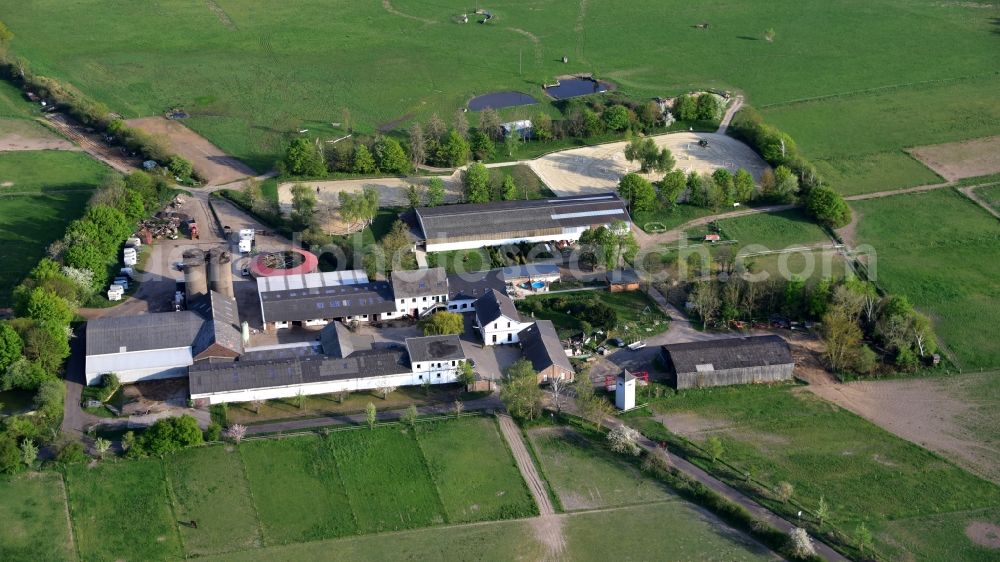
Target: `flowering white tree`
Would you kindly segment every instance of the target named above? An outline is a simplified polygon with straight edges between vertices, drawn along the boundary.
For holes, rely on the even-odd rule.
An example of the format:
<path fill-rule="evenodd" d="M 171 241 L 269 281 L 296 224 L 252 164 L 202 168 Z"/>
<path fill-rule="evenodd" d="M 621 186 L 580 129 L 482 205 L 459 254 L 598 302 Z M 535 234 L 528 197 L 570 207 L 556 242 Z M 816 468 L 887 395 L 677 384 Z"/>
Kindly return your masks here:
<path fill-rule="evenodd" d="M 112 444 L 111 441 L 104 438 L 99 437 L 95 441 L 94 445 L 99 457 L 103 460 L 110 449 Z"/>
<path fill-rule="evenodd" d="M 70 267 L 71 266 L 62 266 L 62 273 L 76 285 L 88 292 L 93 289 L 94 276 L 93 272 L 87 269 Z"/>
<path fill-rule="evenodd" d="M 804 557 L 811 556 L 816 554 L 815 549 L 809 536 L 805 529 L 797 527 L 790 534 L 793 542 L 793 546 L 796 556 L 804 558 Z"/>
<path fill-rule="evenodd" d="M 227 437 L 233 441 L 234 443 L 239 444 L 246 435 L 247 429 L 246 427 L 240 424 L 234 424 L 227 429 L 226 433 Z"/>
<path fill-rule="evenodd" d="M 641 449 L 637 442 L 640 433 L 634 429 L 624 425 L 619 425 L 611 430 L 606 436 L 612 450 L 617 453 L 637 456 L 641 453 Z"/>

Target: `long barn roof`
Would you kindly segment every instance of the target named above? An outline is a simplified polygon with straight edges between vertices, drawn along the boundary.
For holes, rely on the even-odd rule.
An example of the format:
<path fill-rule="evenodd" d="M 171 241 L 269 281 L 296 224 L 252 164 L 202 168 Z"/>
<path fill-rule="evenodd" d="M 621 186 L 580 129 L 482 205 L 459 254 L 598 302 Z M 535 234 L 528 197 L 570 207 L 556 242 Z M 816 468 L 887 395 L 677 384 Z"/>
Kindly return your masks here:
<path fill-rule="evenodd" d="M 610 224 L 614 220 L 628 221 L 629 217 L 623 201 L 615 194 L 602 194 L 537 200 L 523 200 L 496 202 L 480 204 L 462 204 L 417 208 L 416 212 L 426 240 L 443 240 L 453 237 L 480 236 L 485 239 L 507 233 Z"/>
<path fill-rule="evenodd" d="M 778 335 L 767 335 L 742 338 L 729 338 L 706 341 L 663 345 L 662 348 L 678 373 L 688 373 L 714 371 L 753 367 L 794 364 L 788 344 Z"/>

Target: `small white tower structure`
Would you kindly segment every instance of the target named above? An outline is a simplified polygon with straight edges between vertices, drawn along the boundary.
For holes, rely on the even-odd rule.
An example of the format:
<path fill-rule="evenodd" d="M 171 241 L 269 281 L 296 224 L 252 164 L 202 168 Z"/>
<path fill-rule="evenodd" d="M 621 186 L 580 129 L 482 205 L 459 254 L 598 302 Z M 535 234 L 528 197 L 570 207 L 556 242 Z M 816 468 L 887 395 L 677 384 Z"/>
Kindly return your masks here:
<path fill-rule="evenodd" d="M 624 371 L 616 377 L 616 393 L 615 398 L 616 406 L 619 410 L 626 411 L 635 408 L 636 377 L 626 370 L 622 370 Z"/>

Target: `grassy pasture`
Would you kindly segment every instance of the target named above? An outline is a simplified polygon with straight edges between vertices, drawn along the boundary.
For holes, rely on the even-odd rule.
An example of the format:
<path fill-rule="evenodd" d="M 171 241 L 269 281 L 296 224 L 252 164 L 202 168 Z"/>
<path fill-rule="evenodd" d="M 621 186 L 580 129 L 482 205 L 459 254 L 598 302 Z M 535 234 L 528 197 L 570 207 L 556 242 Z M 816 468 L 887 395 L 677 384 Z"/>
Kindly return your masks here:
<path fill-rule="evenodd" d="M 1000 86 L 1000 75 L 984 74 L 978 77 L 911 86 L 805 102 L 774 105 L 763 110 L 765 118 L 791 135 L 809 158 L 816 160 L 821 172 L 829 174 L 827 180 L 845 195 L 887 190 L 944 181 L 905 152 L 903 148 L 964 140 L 997 134 L 1000 129 L 1000 108 L 995 102 L 995 92 Z"/>
<path fill-rule="evenodd" d="M 795 386 L 749 386 L 684 392 L 655 402 L 652 409 L 656 415 L 685 415 L 684 426 L 709 428 L 713 431 L 682 430 L 683 426 L 666 418 L 667 427 L 688 434 L 694 442 L 703 442 L 710 435 L 719 436 L 724 446 L 723 460 L 738 468 L 738 481 L 745 472 L 773 487 L 783 480 L 794 484 L 794 498 L 814 510 L 821 495 L 830 503 L 830 522 L 851 533 L 862 519 L 876 534 L 880 548 L 900 544 L 892 530 L 913 518 L 977 510 L 1000 505 L 1000 488 L 965 472 L 949 462 Z M 922 559 L 946 560 L 953 547 L 964 545 L 965 534 L 953 534 L 910 554 Z M 636 424 L 655 435 L 657 418 L 632 417 Z M 765 493 L 759 501 L 783 511 L 795 510 Z M 724 470 L 704 458 L 691 459 L 710 471 Z"/>
<path fill-rule="evenodd" d="M 198 521 L 198 529 L 182 525 L 178 526 L 187 555 L 197 556 L 260 546 L 261 540 L 258 521 L 251 499 L 239 452 L 230 447 L 204 447 L 184 451 L 167 458 L 164 462 L 174 501 L 176 517 L 180 521 Z"/>
<path fill-rule="evenodd" d="M 560 333 L 579 333 L 581 320 L 562 310 L 557 310 L 547 303 L 556 299 L 570 302 L 595 298 L 612 308 L 616 312 L 618 329 L 608 337 L 631 335 L 624 331 L 626 326 L 643 329 L 637 336 L 648 337 L 666 330 L 668 326 L 666 319 L 654 301 L 645 293 L 641 291 L 611 293 L 605 290 L 545 295 L 532 295 L 518 302 L 520 308 L 524 308 L 522 303 L 535 302 L 541 303 L 542 307 L 534 313 L 537 318 L 551 320 Z"/>
<path fill-rule="evenodd" d="M 359 532 L 366 533 L 421 527 L 444 522 L 443 507 L 423 457 L 411 430 L 400 427 L 389 427 L 370 431 L 359 431 L 337 434 L 328 437 L 330 448 L 334 455 L 357 522 Z"/>
<path fill-rule="evenodd" d="M 789 247 L 825 242 L 832 242 L 826 233 L 799 208 L 775 213 L 763 213 L 718 221 L 718 225 L 728 239 L 737 240 L 744 246 L 751 244 L 761 245 L 771 250 L 783 249 Z"/>
<path fill-rule="evenodd" d="M 854 202 L 851 206 L 862 216 L 856 233 L 859 241 L 874 246 L 878 257 L 877 282 L 891 292 L 906 295 L 912 303 L 934 319 L 937 334 L 957 357 L 959 364 L 966 369 L 1000 367 L 1000 350 L 995 341 L 995 328 L 1000 320 L 1000 309 L 996 305 L 1000 296 L 1000 225 L 982 209 L 961 195 L 948 189 Z"/>
<path fill-rule="evenodd" d="M 18 151 L 12 152 L 0 153 L 0 196 L 5 192 L 38 192 L 76 190 L 91 190 L 97 187 L 110 169 L 83 153 L 63 151 Z"/>
<path fill-rule="evenodd" d="M 73 192 L 18 196 L 0 196 L 0 262 L 5 266 L 0 272 L 0 306 L 10 306 L 11 291 L 30 271 L 44 254 L 45 248 L 52 242 L 61 237 L 67 225 L 81 215 L 90 194 L 86 192 Z"/>
<path fill-rule="evenodd" d="M 515 463 L 509 455 L 484 455 L 482 450 L 501 451 L 507 447 L 499 434 L 495 419 L 473 418 L 458 424 L 449 422 L 418 425 L 417 439 L 433 480 L 436 484 L 449 523 L 527 517 L 537 513 L 537 509 Z"/>
<path fill-rule="evenodd" d="M 513 0 L 498 0 L 488 7 L 497 17 L 488 25 L 452 23 L 455 16 L 468 10 L 467 3 L 393 0 L 390 11 L 377 2 L 321 2 L 293 8 L 235 0 L 220 0 L 207 4 L 176 0 L 128 5 L 42 1 L 10 6 L 4 18 L 16 36 L 11 50 L 31 61 L 36 70 L 66 80 L 127 117 L 156 115 L 173 106 L 182 106 L 194 116 L 186 123 L 228 152 L 259 168 L 268 167 L 291 132 L 304 127 L 327 138 L 344 133 L 329 124 L 346 122 L 345 107 L 355 130 L 370 131 L 381 125 L 402 127 L 410 117 L 426 118 L 435 111 L 446 120 L 471 97 L 494 90 L 521 89 L 543 100 L 539 85 L 563 74 L 586 71 L 611 80 L 628 93 L 644 97 L 681 92 L 695 85 L 743 90 L 754 105 L 766 105 L 885 86 L 982 74 L 994 69 L 995 44 L 989 14 L 962 4 L 901 0 L 826 2 L 769 1 L 705 4 L 643 0 L 623 4 L 589 3 L 584 13 L 578 3 L 549 0 L 527 4 Z M 761 40 L 762 31 L 772 26 L 777 34 L 773 44 Z M 693 29 L 694 22 L 711 21 L 709 31 Z M 621 21 L 630 21 L 628 33 L 621 33 Z M 381 79 L 372 79 L 370 68 L 378 68 Z M 114 33 L 89 33 L 99 28 L 114 29 Z"/>
<path fill-rule="evenodd" d="M 60 475 L 53 473 L 41 473 L 0 479 L 0 522 L 0 559 L 9 562 L 33 562 L 37 560 L 72 560 L 76 557 L 72 548 L 65 508 L 65 496 Z"/>
<path fill-rule="evenodd" d="M 975 194 L 985 201 L 990 207 L 1000 212 L 1000 185 L 994 185 L 992 186 L 978 188 L 974 190 Z"/>
<path fill-rule="evenodd" d="M 528 435 L 541 464 L 541 468 L 558 495 L 560 502 L 567 511 L 617 506 L 677 499 L 666 488 L 657 482 L 646 478 L 635 468 L 624 463 L 606 448 L 597 444 L 571 428 L 563 427 L 543 427 L 530 430 Z"/>
<path fill-rule="evenodd" d="M 103 463 L 93 468 L 83 465 L 75 465 L 67 470 L 67 483 L 70 508 L 80 559 L 90 561 L 143 560 L 167 560 L 182 557 L 182 550 L 161 461 L 145 460 L 114 463 Z"/>
<path fill-rule="evenodd" d="M 326 442 L 314 436 L 288 439 L 255 441 L 242 444 L 240 448 L 255 506 L 260 518 L 264 544 L 271 545 L 322 539 L 355 534 L 357 528 L 343 483 L 340 478 L 333 452 Z"/>

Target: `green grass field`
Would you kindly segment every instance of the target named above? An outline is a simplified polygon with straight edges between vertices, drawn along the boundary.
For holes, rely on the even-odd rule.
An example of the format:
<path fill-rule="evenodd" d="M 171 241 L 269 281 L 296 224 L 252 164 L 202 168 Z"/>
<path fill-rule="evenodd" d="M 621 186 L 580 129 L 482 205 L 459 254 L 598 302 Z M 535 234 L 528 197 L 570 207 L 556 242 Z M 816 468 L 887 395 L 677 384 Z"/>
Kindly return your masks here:
<path fill-rule="evenodd" d="M 570 511 L 672 500 L 677 498 L 658 482 L 646 478 L 635 468 L 625 463 L 607 449 L 599 446 L 571 428 L 561 427 L 542 427 L 529 430 L 528 434 L 541 464 L 541 468 L 557 494 L 564 509 Z"/>
<path fill-rule="evenodd" d="M 390 427 L 376 430 L 335 434 L 327 438 L 335 458 L 357 522 L 359 532 L 368 533 L 421 527 L 445 522 L 443 508 L 425 461 L 411 430 L 400 427 Z"/>
<path fill-rule="evenodd" d="M 70 510 L 80 558 L 89 561 L 144 560 L 167 560 L 182 557 L 182 548 L 162 463 L 156 460 L 103 463 L 94 468 L 83 465 L 74 465 L 67 472 Z"/>
<path fill-rule="evenodd" d="M 635 212 L 633 218 L 633 222 L 648 233 L 659 232 L 676 228 L 690 221 L 714 214 L 711 209 L 684 204 L 678 204 L 668 210 L 664 209 L 648 212 Z"/>
<path fill-rule="evenodd" d="M 704 427 L 710 430 L 686 430 L 694 442 L 703 442 L 710 434 L 719 437 L 724 447 L 723 459 L 738 469 L 727 473 L 741 481 L 745 472 L 773 487 L 783 480 L 794 484 L 794 498 L 814 510 L 821 495 L 830 503 L 830 522 L 850 533 L 862 519 L 875 532 L 880 548 L 901 544 L 892 530 L 911 519 L 946 514 L 969 518 L 964 512 L 1000 505 L 1000 488 L 964 471 L 949 462 L 795 386 L 752 386 L 683 392 L 654 402 L 653 411 L 658 415 L 684 415 L 684 421 L 665 420 L 668 428 Z M 950 534 L 909 554 L 923 560 L 949 560 L 952 551 L 968 544 L 964 533 Z M 633 422 L 652 432 L 662 418 L 632 417 Z M 782 510 L 796 510 L 765 494 L 761 501 Z M 706 458 L 691 459 L 711 471 L 724 470 Z"/>
<path fill-rule="evenodd" d="M 487 418 L 474 418 L 460 424 L 446 423 L 421 424 L 417 428 L 417 439 L 433 480 L 436 485 L 449 523 L 527 517 L 537 513 L 537 509 L 513 459 L 508 455 L 483 455 L 483 450 L 500 451 L 506 447 L 498 430 L 495 420 Z"/>
<path fill-rule="evenodd" d="M 995 102 L 995 92 L 1000 86 L 1000 75 L 980 73 L 978 77 L 928 84 L 920 84 L 874 92 L 796 103 L 774 105 L 763 110 L 765 118 L 792 136 L 808 158 L 814 159 L 831 184 L 845 195 L 887 190 L 945 181 L 904 152 L 904 148 L 962 140 L 997 134 L 1000 130 L 1000 108 Z"/>
<path fill-rule="evenodd" d="M 5 192 L 11 193 L 92 190 L 98 186 L 105 175 L 112 170 L 82 152 L 52 151 L 19 151 L 0 153 L 0 196 Z"/>
<path fill-rule="evenodd" d="M 187 553 L 196 556 L 259 547 L 261 542 L 259 525 L 240 457 L 240 453 L 231 447 L 205 447 L 185 451 L 167 458 L 164 463 L 174 499 L 176 518 L 180 521 L 198 521 L 197 529 L 182 525 L 178 527 Z"/>
<path fill-rule="evenodd" d="M 718 225 L 727 239 L 739 241 L 742 248 L 750 244 L 760 245 L 770 250 L 778 250 L 793 246 L 798 246 L 826 242 L 833 243 L 827 234 L 800 209 L 791 210 L 774 213 L 764 213 L 718 221 Z"/>
<path fill-rule="evenodd" d="M 1000 212 L 1000 185 L 994 185 L 992 186 L 978 188 L 974 190 L 975 194 L 985 201 L 990 207 Z"/>
<path fill-rule="evenodd" d="M 6 562 L 33 562 L 39 560 L 74 560 L 76 556 L 71 543 L 66 513 L 65 494 L 60 475 L 55 473 L 24 475 L 0 479 L 0 528 L 0 558 Z"/>
<path fill-rule="evenodd" d="M 91 194 L 87 192 L 73 192 L 18 196 L 0 196 L 0 262 L 5 266 L 0 272 L 0 307 L 10 306 L 11 294 L 14 288 L 35 266 L 44 253 L 48 245 L 61 237 L 67 225 L 81 215 Z"/>
<path fill-rule="evenodd" d="M 346 121 L 342 110 L 349 109 L 352 127 L 364 131 L 437 112 L 446 120 L 473 95 L 514 88 L 541 97 L 539 85 L 565 73 L 590 72 L 613 81 L 629 94 L 644 97 L 677 93 L 696 86 L 742 89 L 752 104 L 764 105 L 894 85 L 986 74 L 994 69 L 995 39 L 988 11 L 958 3 L 900 0 L 826 2 L 764 1 L 706 4 L 644 0 L 622 4 L 561 2 L 545 0 L 529 4 L 498 0 L 488 7 L 497 17 L 488 25 L 452 23 L 454 17 L 469 10 L 467 3 L 394 0 L 387 9 L 379 2 L 325 2 L 285 8 L 236 0 L 190 3 L 172 0 L 150 4 L 111 5 L 46 0 L 10 6 L 3 18 L 15 34 L 11 49 L 31 62 L 36 71 L 62 78 L 127 117 L 158 114 L 180 105 L 194 116 L 185 122 L 227 151 L 259 168 L 268 167 L 291 132 L 301 127 L 330 137 L 336 133 L 329 123 Z M 914 118 L 925 122 L 941 102 L 922 106 Z M 776 30 L 773 44 L 760 39 L 768 27 Z M 693 25 L 711 21 L 710 31 L 693 29 Z M 91 34 L 97 28 L 114 29 L 113 33 Z M 621 21 L 629 22 L 628 33 L 622 33 Z M 380 69 L 374 81 L 369 69 Z M 837 126 L 840 115 L 826 125 Z"/>
<path fill-rule="evenodd" d="M 1000 292 L 1000 226 L 994 218 L 963 196 L 950 190 L 936 190 L 931 192 L 855 202 L 851 205 L 862 216 L 857 232 L 858 241 L 872 245 L 877 253 L 877 278 L 880 285 L 891 292 L 907 296 L 914 305 L 932 317 L 939 337 L 955 355 L 960 366 L 967 369 L 1000 367 L 1000 350 L 993 335 L 1000 318 L 1000 309 L 996 305 Z"/>
<path fill-rule="evenodd" d="M 358 529 L 330 447 L 316 437 L 297 438 L 248 442 L 240 447 L 254 503 L 260 519 L 265 544 L 270 545 L 315 540 L 354 534 Z"/>

